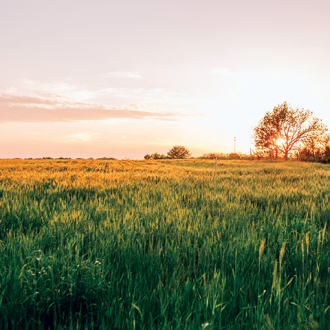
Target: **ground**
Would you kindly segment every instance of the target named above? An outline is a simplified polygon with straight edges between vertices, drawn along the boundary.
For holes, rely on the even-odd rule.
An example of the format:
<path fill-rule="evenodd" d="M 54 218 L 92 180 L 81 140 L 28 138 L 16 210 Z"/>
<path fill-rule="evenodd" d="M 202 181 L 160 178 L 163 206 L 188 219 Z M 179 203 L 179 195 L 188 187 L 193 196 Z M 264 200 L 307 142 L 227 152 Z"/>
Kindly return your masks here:
<path fill-rule="evenodd" d="M 0 160 L 0 327 L 5 328 L 63 329 L 67 328 L 150 329 L 327 329 L 330 312 L 330 240 L 329 235 L 330 205 L 330 165 L 293 162 L 222 160 L 161 160 L 157 161 L 75 160 L 16 160 Z"/>

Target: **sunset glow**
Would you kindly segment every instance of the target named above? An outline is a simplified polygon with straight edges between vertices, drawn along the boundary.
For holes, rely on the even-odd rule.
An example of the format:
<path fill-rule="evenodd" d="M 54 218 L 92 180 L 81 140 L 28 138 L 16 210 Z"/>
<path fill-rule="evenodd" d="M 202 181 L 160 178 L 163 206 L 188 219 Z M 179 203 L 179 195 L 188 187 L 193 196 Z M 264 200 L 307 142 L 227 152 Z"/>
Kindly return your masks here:
<path fill-rule="evenodd" d="M 87 2 L 62 0 L 49 2 L 17 0 L 3 2 L 0 14 L 0 158 L 25 157 L 108 157 L 142 159 L 145 154 L 154 152 L 165 153 L 174 145 L 185 145 L 195 157 L 208 152 L 234 152 L 233 138 L 236 137 L 236 152 L 249 152 L 252 147 L 251 130 L 265 113 L 284 101 L 296 106 L 311 110 L 326 124 L 330 125 L 330 54 L 329 39 L 330 21 L 328 17 L 330 1 L 279 1 L 267 2 L 259 0 L 245 1 L 157 1 L 147 0 L 142 3 L 133 0 L 110 2 L 99 1 Z"/>
<path fill-rule="evenodd" d="M 285 142 L 285 140 L 281 138 L 279 138 L 276 140 L 276 144 L 279 146 L 282 146 Z"/>
<path fill-rule="evenodd" d="M 231 329 L 329 329 L 330 311 L 330 189 L 330 0 L 119 0 L 115 1 L 95 0 L 10 0 L 1 2 L 0 19 L 0 270 L 1 277 L 0 329 L 198 330 Z"/>

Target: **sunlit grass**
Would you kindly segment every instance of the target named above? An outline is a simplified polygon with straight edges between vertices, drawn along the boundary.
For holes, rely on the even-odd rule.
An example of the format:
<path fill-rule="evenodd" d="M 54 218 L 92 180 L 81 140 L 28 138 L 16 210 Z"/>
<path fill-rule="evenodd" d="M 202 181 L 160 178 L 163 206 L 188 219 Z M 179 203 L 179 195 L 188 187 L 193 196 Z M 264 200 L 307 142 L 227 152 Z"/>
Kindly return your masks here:
<path fill-rule="evenodd" d="M 330 165 L 291 162 L 223 160 L 194 160 L 131 161 L 71 160 L 0 160 L 0 324 L 1 328 L 54 329 L 79 328 L 138 329 L 328 329 L 330 316 L 330 248 L 329 231 L 330 207 L 329 203 Z"/>

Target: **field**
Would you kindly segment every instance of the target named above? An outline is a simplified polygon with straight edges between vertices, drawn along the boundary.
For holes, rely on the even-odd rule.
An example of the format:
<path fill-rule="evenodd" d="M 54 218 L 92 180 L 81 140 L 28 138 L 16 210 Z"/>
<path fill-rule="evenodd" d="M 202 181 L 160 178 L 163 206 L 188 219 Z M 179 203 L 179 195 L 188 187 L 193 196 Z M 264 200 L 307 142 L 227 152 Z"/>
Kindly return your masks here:
<path fill-rule="evenodd" d="M 75 160 L 0 160 L 0 329 L 250 329 L 330 329 L 330 239 L 329 235 L 330 205 L 330 165 L 293 162 L 188 160 L 137 161 Z"/>

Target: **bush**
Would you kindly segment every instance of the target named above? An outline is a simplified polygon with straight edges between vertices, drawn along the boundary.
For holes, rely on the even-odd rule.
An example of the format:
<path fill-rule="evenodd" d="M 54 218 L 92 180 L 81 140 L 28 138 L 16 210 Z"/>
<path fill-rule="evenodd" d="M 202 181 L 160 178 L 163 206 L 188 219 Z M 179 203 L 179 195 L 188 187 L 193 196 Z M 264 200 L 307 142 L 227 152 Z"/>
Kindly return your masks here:
<path fill-rule="evenodd" d="M 160 154 L 156 152 L 157 153 L 150 154 L 152 155 L 148 154 L 144 156 L 144 159 L 148 160 L 152 159 L 154 160 L 163 159 L 167 159 L 168 157 L 163 154 Z"/>
<path fill-rule="evenodd" d="M 179 145 L 172 147 L 172 149 L 166 154 L 168 155 L 160 154 L 156 152 L 152 154 L 146 154 L 144 157 L 144 159 L 148 160 L 153 159 L 153 160 L 162 159 L 185 159 L 190 157 L 191 156 L 191 152 L 188 149 L 183 146 L 178 146 Z"/>
<path fill-rule="evenodd" d="M 191 156 L 191 152 L 186 148 L 184 146 L 180 146 L 179 145 L 172 147 L 172 148 L 167 154 L 169 158 L 174 159 L 185 159 L 190 157 Z"/>
<path fill-rule="evenodd" d="M 218 153 L 212 152 L 211 153 L 203 154 L 203 156 L 199 158 L 208 159 L 214 159 L 227 158 L 227 155 L 222 153 Z"/>
<path fill-rule="evenodd" d="M 315 150 L 312 150 L 306 147 L 303 148 L 296 153 L 296 155 L 297 159 L 301 161 L 312 162 L 318 162 L 323 163 L 325 164 L 330 163 L 330 148 L 329 146 L 325 146 L 323 150 L 319 148 Z"/>

